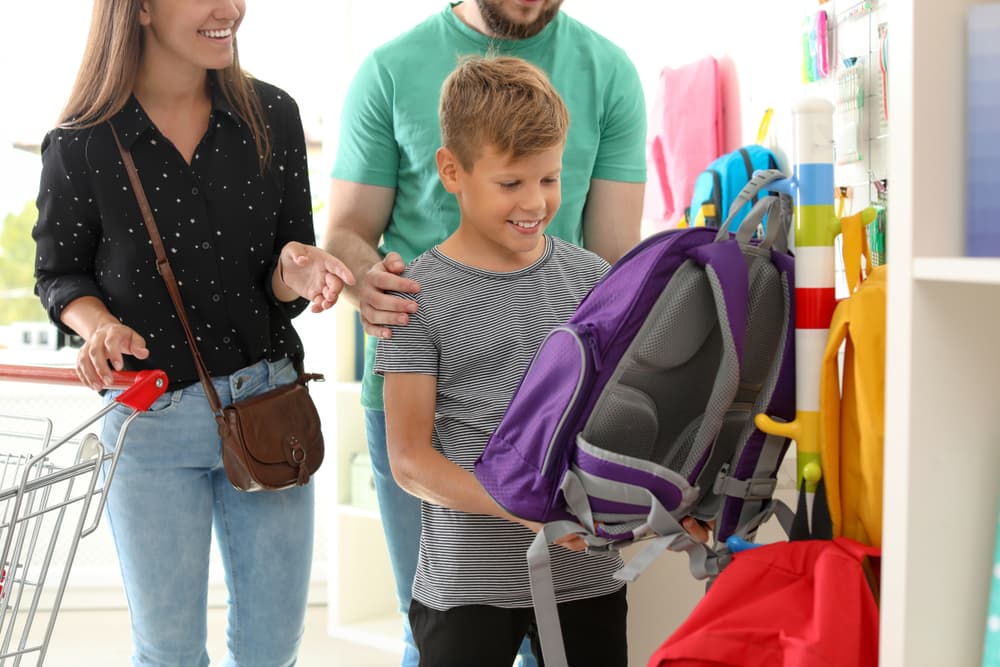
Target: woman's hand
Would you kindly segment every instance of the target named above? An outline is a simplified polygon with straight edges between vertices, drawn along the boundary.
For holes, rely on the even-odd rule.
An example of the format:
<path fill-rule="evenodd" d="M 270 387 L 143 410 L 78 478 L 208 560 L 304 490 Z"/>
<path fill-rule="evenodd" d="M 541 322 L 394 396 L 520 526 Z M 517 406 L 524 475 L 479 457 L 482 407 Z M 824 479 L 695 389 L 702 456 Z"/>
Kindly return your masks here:
<path fill-rule="evenodd" d="M 140 359 L 148 358 L 149 352 L 144 340 L 135 330 L 116 321 L 101 323 L 95 328 L 78 353 L 76 371 L 82 383 L 96 391 L 112 384 L 112 370 L 122 370 L 124 366 L 123 356 L 127 354 Z"/>
<path fill-rule="evenodd" d="M 282 249 L 272 283 L 276 297 L 286 302 L 298 297 L 306 298 L 312 302 L 311 312 L 320 312 L 334 306 L 345 284 L 353 285 L 355 281 L 353 275 L 342 261 L 319 248 L 297 242 L 289 242 Z"/>

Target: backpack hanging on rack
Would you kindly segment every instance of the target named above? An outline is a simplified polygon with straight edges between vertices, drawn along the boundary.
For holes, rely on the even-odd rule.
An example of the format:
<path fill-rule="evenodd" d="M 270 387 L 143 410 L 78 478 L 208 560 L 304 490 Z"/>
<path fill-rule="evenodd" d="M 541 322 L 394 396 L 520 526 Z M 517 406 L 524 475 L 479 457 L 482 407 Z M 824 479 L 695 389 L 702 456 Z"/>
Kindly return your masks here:
<path fill-rule="evenodd" d="M 820 398 L 820 440 L 821 462 L 834 536 L 846 536 L 867 545 L 881 546 L 883 470 L 886 329 L 886 266 L 873 268 L 864 235 L 862 213 L 842 218 L 843 255 L 849 295 L 838 304 L 833 314 L 821 371 Z M 867 257 L 868 276 L 863 278 L 861 259 Z M 843 369 L 841 374 L 839 363 L 841 345 L 843 348 Z"/>
<path fill-rule="evenodd" d="M 646 667 L 878 667 L 879 624 L 878 577 L 879 550 L 846 538 L 782 542 L 748 549 L 737 553 L 682 625 L 652 655 Z"/>
<path fill-rule="evenodd" d="M 676 227 L 686 211 L 697 179 L 703 167 L 724 153 L 723 80 L 719 62 L 710 56 L 680 67 L 664 67 L 661 72 L 651 112 L 647 150 L 648 179 L 645 192 L 643 217 L 656 221 L 657 230 Z"/>
<path fill-rule="evenodd" d="M 772 151 L 764 146 L 768 136 L 773 112 L 769 107 L 763 114 L 755 142 L 719 157 L 713 161 L 700 173 L 695 181 L 690 205 L 686 209 L 679 226 L 706 226 L 718 228 L 724 221 L 728 221 L 729 231 L 736 232 L 745 217 L 756 203 L 759 195 L 755 194 L 749 201 L 742 200 L 732 213 L 729 205 L 736 202 L 738 195 L 758 171 L 774 170 L 778 168 L 777 158 Z"/>

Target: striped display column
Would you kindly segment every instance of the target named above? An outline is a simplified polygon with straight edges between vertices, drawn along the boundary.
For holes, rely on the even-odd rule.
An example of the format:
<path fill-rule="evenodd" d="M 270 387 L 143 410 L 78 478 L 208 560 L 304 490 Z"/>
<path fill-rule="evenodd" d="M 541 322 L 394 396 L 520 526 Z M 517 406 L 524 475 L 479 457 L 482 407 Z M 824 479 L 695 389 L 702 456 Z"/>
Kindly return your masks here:
<path fill-rule="evenodd" d="M 834 239 L 840 228 L 834 209 L 833 122 L 834 105 L 825 99 L 807 98 L 793 108 L 794 144 L 794 175 L 786 184 L 795 201 L 794 244 L 795 248 L 796 376 L 796 416 L 794 422 L 778 423 L 763 415 L 757 415 L 756 424 L 764 432 L 791 438 L 797 443 L 798 486 L 805 480 L 809 491 L 813 491 L 821 475 L 819 401 L 821 365 L 835 303 Z"/>

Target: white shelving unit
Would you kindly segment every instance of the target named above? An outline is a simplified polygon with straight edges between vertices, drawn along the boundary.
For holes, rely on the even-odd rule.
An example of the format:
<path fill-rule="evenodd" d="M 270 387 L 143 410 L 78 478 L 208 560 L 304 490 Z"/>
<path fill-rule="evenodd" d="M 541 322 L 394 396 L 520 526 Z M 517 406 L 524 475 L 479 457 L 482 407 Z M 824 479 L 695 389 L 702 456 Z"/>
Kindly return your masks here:
<path fill-rule="evenodd" d="M 885 487 L 881 617 L 881 666 L 886 667 L 980 667 L 1000 488 L 1000 412 L 996 398 L 1000 375 L 1000 307 L 1000 259 L 964 258 L 965 138 L 965 13 L 975 0 L 893 0 L 890 9 L 890 181 L 887 385 L 885 448 Z"/>
<path fill-rule="evenodd" d="M 327 462 L 332 479 L 332 492 L 328 495 L 333 505 L 328 514 L 329 553 L 328 558 L 328 632 L 332 636 L 389 650 L 401 650 L 402 621 L 397 609 L 392 575 L 378 510 L 369 506 L 358 506 L 352 495 L 352 465 L 354 455 L 367 452 L 363 410 L 360 403 L 361 384 L 354 379 L 354 310 L 344 303 L 335 309 L 335 325 L 322 343 L 334 351 L 335 377 L 323 384 L 327 407 L 323 415 Z"/>

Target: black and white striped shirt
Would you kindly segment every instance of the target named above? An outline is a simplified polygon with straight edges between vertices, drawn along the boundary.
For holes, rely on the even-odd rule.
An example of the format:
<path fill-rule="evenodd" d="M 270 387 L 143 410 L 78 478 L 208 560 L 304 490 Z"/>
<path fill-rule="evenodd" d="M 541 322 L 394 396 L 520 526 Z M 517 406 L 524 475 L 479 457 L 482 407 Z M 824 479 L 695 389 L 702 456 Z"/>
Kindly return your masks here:
<path fill-rule="evenodd" d="M 538 346 L 553 327 L 566 322 L 592 286 L 609 269 L 606 262 L 589 252 L 554 237 L 547 237 L 546 252 L 537 262 L 519 271 L 500 273 L 473 268 L 448 258 L 435 247 L 415 259 L 403 274 L 422 285 L 419 295 L 400 295 L 418 302 L 418 310 L 407 326 L 392 327 L 392 338 L 379 340 L 375 370 L 379 373 L 419 373 L 437 376 L 437 393 L 432 445 L 450 460 L 470 472 L 502 416 Z M 422 506 L 422 537 L 413 594 L 422 604 L 440 611 L 461 605 L 483 604 L 511 608 L 532 606 L 525 554 L 534 536 L 526 527 L 495 517 L 466 513 L 424 502 Z M 619 589 L 622 584 L 610 575 L 622 565 L 619 555 L 573 553 L 561 547 L 549 547 L 558 602 L 603 596 Z"/>

